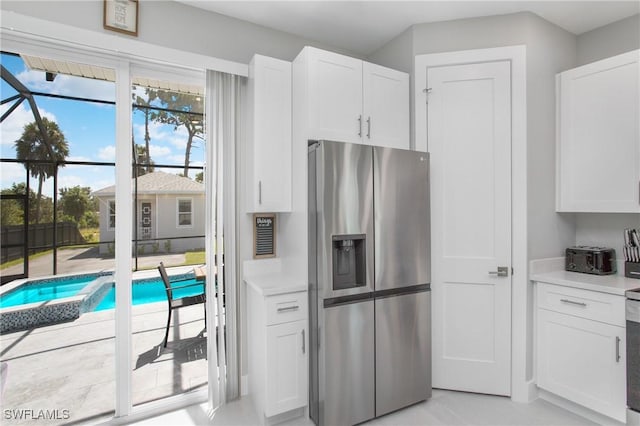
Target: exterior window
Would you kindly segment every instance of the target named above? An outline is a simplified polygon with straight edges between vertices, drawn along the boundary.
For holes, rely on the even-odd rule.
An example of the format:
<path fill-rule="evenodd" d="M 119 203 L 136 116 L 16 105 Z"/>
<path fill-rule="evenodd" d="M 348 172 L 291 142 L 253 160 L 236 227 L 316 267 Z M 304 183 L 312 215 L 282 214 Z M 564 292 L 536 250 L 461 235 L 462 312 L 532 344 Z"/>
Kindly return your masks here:
<path fill-rule="evenodd" d="M 177 199 L 178 207 L 178 227 L 191 227 L 193 222 L 192 221 L 192 199 Z"/>
<path fill-rule="evenodd" d="M 116 223 L 116 216 L 115 201 L 112 200 L 108 202 L 109 208 L 108 217 L 109 229 L 115 229 Z"/>

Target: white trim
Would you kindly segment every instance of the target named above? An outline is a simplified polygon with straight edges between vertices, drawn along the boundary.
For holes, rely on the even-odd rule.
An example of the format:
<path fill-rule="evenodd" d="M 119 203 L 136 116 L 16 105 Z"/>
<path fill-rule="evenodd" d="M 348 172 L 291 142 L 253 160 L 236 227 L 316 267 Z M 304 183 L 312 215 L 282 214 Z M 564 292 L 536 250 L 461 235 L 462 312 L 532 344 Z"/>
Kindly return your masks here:
<path fill-rule="evenodd" d="M 512 82 L 512 263 L 515 273 L 512 278 L 512 350 L 511 399 L 520 402 L 528 402 L 535 398 L 531 391 L 530 380 L 527 376 L 527 359 L 533 356 L 532 349 L 527 346 L 529 301 L 527 300 L 528 280 L 527 211 L 527 132 L 526 75 L 526 45 L 513 46 L 421 55 L 415 55 L 414 103 L 415 150 L 428 151 L 426 117 L 426 95 L 423 90 L 427 80 L 427 68 L 434 67 L 506 60 L 511 62 Z"/>
<path fill-rule="evenodd" d="M 194 227 L 194 214 L 193 210 L 194 205 L 193 198 L 177 197 L 176 200 L 176 229 L 189 229 Z M 181 201 L 189 201 L 190 205 L 190 210 L 189 214 L 191 215 L 190 220 L 190 225 L 180 225 L 180 215 L 181 213 L 179 207 Z"/>
<path fill-rule="evenodd" d="M 111 58 L 116 57 L 138 61 L 198 70 L 210 69 L 243 76 L 248 76 L 248 65 L 186 51 L 169 48 L 116 35 L 97 32 L 63 24 L 57 23 L 3 10 L 0 25 L 0 37 L 2 38 L 3 50 L 12 51 L 16 42 L 29 42 L 31 49 L 22 52 L 49 56 L 47 45 L 67 50 L 69 55 L 73 57 L 68 59 L 82 63 L 83 52 L 78 53 L 77 49 L 81 49 Z"/>
<path fill-rule="evenodd" d="M 131 252 L 132 230 L 131 221 L 120 220 L 120 225 L 116 223 L 115 238 L 115 277 L 116 295 L 115 318 L 115 372 L 116 392 L 115 417 L 122 417 L 130 414 L 132 405 L 132 387 L 131 362 L 132 334 L 131 317 L 132 295 L 131 281 L 132 259 Z M 133 210 L 132 163 L 131 137 L 132 129 L 131 80 L 130 69 L 128 61 L 121 61 L 116 68 L 116 155 L 115 178 L 116 218 L 129 218 Z"/>

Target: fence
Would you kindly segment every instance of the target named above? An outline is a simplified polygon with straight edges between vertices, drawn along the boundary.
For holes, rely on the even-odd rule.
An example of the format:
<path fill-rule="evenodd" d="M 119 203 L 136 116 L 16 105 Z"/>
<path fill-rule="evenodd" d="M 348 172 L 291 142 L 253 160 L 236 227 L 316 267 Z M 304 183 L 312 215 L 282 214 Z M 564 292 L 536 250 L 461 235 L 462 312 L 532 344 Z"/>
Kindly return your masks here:
<path fill-rule="evenodd" d="M 0 264 L 5 262 L 24 257 L 25 228 L 20 225 L 13 225 L 11 226 L 2 226 L 0 232 Z M 28 234 L 28 247 L 30 252 L 35 252 L 45 250 L 52 247 L 54 242 L 54 226 L 51 222 L 46 224 L 33 224 L 29 225 Z M 86 243 L 79 231 L 76 223 L 70 222 L 57 223 L 56 242 L 56 246 L 79 244 Z M 30 250 L 35 247 L 39 249 Z"/>

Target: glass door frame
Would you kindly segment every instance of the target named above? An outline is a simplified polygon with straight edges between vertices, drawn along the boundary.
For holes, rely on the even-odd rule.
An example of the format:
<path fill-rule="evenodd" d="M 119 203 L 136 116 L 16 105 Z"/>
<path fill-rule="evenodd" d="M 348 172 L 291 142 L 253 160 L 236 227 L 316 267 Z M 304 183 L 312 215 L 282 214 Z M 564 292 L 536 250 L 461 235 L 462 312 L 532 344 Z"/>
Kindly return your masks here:
<path fill-rule="evenodd" d="M 209 69 L 232 73 L 241 76 L 248 76 L 248 65 L 168 48 L 51 22 L 22 15 L 7 13 L 1 24 L 0 33 L 3 43 L 3 50 L 43 57 L 49 57 L 114 69 L 116 73 L 116 217 L 131 218 L 133 203 L 131 132 L 132 128 L 132 104 L 131 100 L 132 70 L 143 69 L 171 70 L 174 77 L 195 72 L 201 73 L 204 87 L 204 70 Z M 133 407 L 132 403 L 131 374 L 132 359 L 131 312 L 131 286 L 119 286 L 116 299 L 115 348 L 115 415 L 108 424 L 130 422 L 164 412 L 209 400 L 224 403 L 224 395 L 220 395 L 217 380 L 212 380 L 212 372 L 216 370 L 216 356 L 209 356 L 209 381 L 208 388 Z M 117 227 L 115 239 L 115 282 L 131 282 L 132 264 L 131 248 L 133 223 L 130 218 L 126 225 Z M 208 239 L 215 228 L 209 221 L 206 225 Z M 206 128 L 212 128 L 209 122 L 213 117 L 206 113 Z M 215 158 L 210 148 L 207 153 L 207 160 Z M 215 345 L 209 344 L 209 354 L 215 353 Z M 207 260 L 214 257 L 212 253 L 207 253 Z M 212 170 L 216 162 L 210 162 Z M 82 45 L 76 40 L 84 40 Z M 208 87 L 205 94 L 211 93 Z M 209 410 L 217 408 L 210 405 Z M 204 185 L 214 184 L 210 181 Z"/>

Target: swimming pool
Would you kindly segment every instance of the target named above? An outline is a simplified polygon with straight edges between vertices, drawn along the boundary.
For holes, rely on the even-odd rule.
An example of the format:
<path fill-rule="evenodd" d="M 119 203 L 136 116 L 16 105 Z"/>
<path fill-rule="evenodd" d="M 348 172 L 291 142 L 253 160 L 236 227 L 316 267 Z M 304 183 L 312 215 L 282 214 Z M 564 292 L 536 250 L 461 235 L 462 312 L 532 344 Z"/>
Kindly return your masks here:
<path fill-rule="evenodd" d="M 113 281 L 112 272 L 100 272 L 88 274 L 57 276 L 40 279 L 29 279 L 17 280 L 0 287 L 0 333 L 5 333 L 57 323 L 76 320 L 83 313 L 92 311 L 108 290 L 108 286 Z"/>
<path fill-rule="evenodd" d="M 100 272 L 100 273 L 52 277 L 47 279 L 17 280 L 0 288 L 0 334 L 74 320 L 84 313 L 108 310 L 115 308 L 115 288 L 112 272 Z M 137 305 L 158 302 L 166 302 L 167 298 L 163 282 L 159 276 L 132 280 L 132 304 Z M 183 286 L 197 284 L 191 287 L 174 290 L 174 297 L 186 297 L 204 292 L 204 281 L 196 281 L 193 272 L 169 276 L 172 281 L 179 280 L 174 286 Z"/>
<path fill-rule="evenodd" d="M 49 301 L 59 299 L 75 296 L 86 286 L 97 278 L 97 275 L 80 275 L 76 276 L 64 277 L 59 279 L 41 280 L 32 281 L 17 287 L 0 296 L 0 308 L 5 308 L 32 303 Z"/>
<path fill-rule="evenodd" d="M 140 280 L 134 281 L 132 288 L 132 304 L 136 305 L 159 302 L 167 302 L 167 297 L 163 282 L 159 277 L 154 279 Z M 175 279 L 184 280 L 174 284 L 175 287 L 193 285 L 191 287 L 179 289 L 173 291 L 173 297 L 177 298 L 204 293 L 204 281 L 198 281 L 191 275 L 171 277 L 172 281 Z M 112 283 L 109 290 L 99 304 L 95 307 L 94 311 L 100 311 L 115 308 L 115 285 Z"/>

